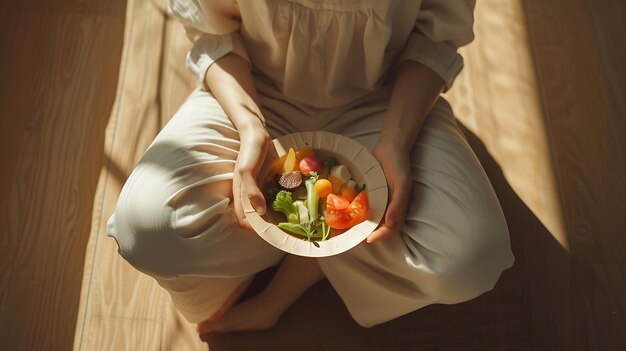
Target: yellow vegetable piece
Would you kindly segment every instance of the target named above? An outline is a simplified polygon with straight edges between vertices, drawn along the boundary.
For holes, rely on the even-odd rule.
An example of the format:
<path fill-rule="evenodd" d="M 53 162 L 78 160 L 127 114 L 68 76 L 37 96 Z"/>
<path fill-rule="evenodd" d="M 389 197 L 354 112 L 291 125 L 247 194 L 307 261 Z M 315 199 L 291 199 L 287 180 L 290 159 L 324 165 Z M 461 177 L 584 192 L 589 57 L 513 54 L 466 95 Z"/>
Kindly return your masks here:
<path fill-rule="evenodd" d="M 283 166 L 283 171 L 286 173 L 293 172 L 296 166 L 296 156 L 295 152 L 293 148 L 290 148 L 289 150 Z"/>
<path fill-rule="evenodd" d="M 332 186 L 332 192 L 335 194 L 339 194 L 340 189 L 343 184 L 343 181 L 339 178 L 333 176 L 329 176 L 328 179 Z"/>
<path fill-rule="evenodd" d="M 315 156 L 314 149 L 311 147 L 304 147 L 296 151 L 296 157 L 298 160 L 302 160 L 304 157 L 311 156 Z"/>
<path fill-rule="evenodd" d="M 322 198 L 326 198 L 331 192 L 332 194 L 332 185 L 330 181 L 326 179 L 319 179 L 315 182 L 314 186 L 314 190 L 318 196 Z"/>

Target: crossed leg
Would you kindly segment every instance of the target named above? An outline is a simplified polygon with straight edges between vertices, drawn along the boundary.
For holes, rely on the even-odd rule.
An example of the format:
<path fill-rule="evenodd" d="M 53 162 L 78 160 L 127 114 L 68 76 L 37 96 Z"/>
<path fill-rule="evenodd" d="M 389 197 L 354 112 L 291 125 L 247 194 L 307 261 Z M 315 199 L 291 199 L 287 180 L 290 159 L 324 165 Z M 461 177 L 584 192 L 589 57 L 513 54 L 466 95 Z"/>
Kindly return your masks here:
<path fill-rule="evenodd" d="M 267 328 L 274 324 L 284 310 L 312 285 L 325 275 L 343 300 L 356 321 L 363 326 L 373 326 L 433 303 L 456 303 L 471 299 L 493 288 L 502 271 L 514 264 L 506 224 L 496 197 L 482 168 L 456 125 L 450 109 L 445 103 L 437 105 L 427 120 L 411 153 L 413 184 L 413 196 L 402 234 L 374 244 L 362 244 L 340 255 L 316 260 L 287 256 L 270 285 L 259 296 L 239 305 L 231 306 L 256 272 L 278 263 L 284 255 L 254 234 L 239 228 L 230 203 L 232 174 L 239 144 L 238 134 L 217 102 L 208 92 L 194 91 L 156 138 L 125 184 L 114 214 L 107 224 L 107 234 L 115 238 L 122 256 L 139 270 L 154 277 L 170 294 L 175 304 L 189 320 L 200 324 L 198 330 L 207 332 Z M 340 121 L 325 128 L 354 138 L 372 150 L 377 140 L 386 106 L 380 103 L 346 112 Z"/>
<path fill-rule="evenodd" d="M 317 259 L 315 271 L 307 269 L 313 259 L 287 257 L 273 280 L 261 295 L 232 308 L 220 321 L 203 324 L 202 332 L 220 332 L 271 327 L 290 304 L 319 279 L 326 276 L 343 300 L 356 322 L 365 327 L 371 327 L 433 303 L 451 304 L 466 301 L 492 289 L 502 272 L 513 264 L 507 226 L 497 198 L 479 162 L 456 124 L 449 105 L 442 99 L 433 110 L 411 152 L 413 185 L 412 198 L 401 234 L 373 244 L 363 243 L 340 255 Z M 385 109 L 374 105 L 344 116 L 343 122 L 328 127 L 332 131 L 341 132 L 359 141 L 371 150 L 375 146 Z"/>
<path fill-rule="evenodd" d="M 216 100 L 210 93 L 196 89 L 188 98 L 155 138 L 123 186 L 114 212 L 107 224 L 107 234 L 117 241 L 120 255 L 138 270 L 153 277 L 170 295 L 174 304 L 189 321 L 196 323 L 209 319 L 218 320 L 234 302 L 257 272 L 279 263 L 284 253 L 270 245 L 252 231 L 241 229 L 237 223 L 231 201 L 233 172 L 239 148 L 239 134 Z"/>

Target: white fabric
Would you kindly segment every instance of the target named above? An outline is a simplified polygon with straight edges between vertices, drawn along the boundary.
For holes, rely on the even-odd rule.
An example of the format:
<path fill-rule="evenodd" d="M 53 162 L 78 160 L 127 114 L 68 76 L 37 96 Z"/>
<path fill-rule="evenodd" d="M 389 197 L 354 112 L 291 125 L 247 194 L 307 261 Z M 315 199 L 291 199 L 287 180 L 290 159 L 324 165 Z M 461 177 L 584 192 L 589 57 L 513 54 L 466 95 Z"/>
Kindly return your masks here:
<path fill-rule="evenodd" d="M 463 67 L 463 60 L 456 49 L 473 41 L 473 13 L 475 0 L 244 0 L 239 0 L 241 23 L 235 22 L 231 13 L 236 8 L 234 0 L 170 0 L 169 12 L 183 23 L 191 39 L 198 43 L 188 56 L 188 66 L 201 83 L 210 64 L 231 51 L 249 60 L 257 71 L 270 79 L 281 91 L 286 98 L 319 108 L 338 107 L 378 89 L 390 79 L 393 68 L 403 60 L 415 60 L 425 65 L 442 77 L 448 90 Z M 229 41 L 238 45 L 228 45 Z"/>
<path fill-rule="evenodd" d="M 255 273 L 277 263 L 283 254 L 254 234 L 238 228 L 233 214 L 231 180 L 239 146 L 238 133 L 218 103 L 209 92 L 197 88 L 154 140 L 124 185 L 114 213 L 109 220 L 106 232 L 117 240 L 121 255 L 138 269 L 154 277 L 170 292 L 176 304 L 191 321 L 197 322 L 212 315 L 229 295 Z M 364 243 L 340 255 L 318 260 L 322 269 L 358 323 L 364 326 L 375 325 L 433 303 L 455 303 L 468 300 L 492 289 L 502 271 L 513 265 L 507 226 L 496 196 L 481 166 L 457 126 L 449 105 L 441 98 L 426 120 L 411 154 L 413 182 L 412 198 L 402 235 L 372 244 Z M 343 134 L 363 143 L 371 152 L 381 130 L 390 93 L 390 85 L 334 112 L 316 113 L 316 109 L 302 109 L 277 98 L 282 94 L 260 79 L 258 86 L 268 130 L 273 137 L 303 130 L 325 130 Z"/>

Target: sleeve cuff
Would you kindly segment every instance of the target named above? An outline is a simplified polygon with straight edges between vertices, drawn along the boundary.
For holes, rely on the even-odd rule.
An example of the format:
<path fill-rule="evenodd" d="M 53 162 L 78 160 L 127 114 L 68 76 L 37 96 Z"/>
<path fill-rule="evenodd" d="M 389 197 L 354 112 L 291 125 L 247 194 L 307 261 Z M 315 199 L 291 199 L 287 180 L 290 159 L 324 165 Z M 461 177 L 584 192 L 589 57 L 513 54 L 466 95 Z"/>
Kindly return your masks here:
<path fill-rule="evenodd" d="M 207 90 L 205 83 L 205 78 L 208 68 L 219 59 L 232 52 L 240 56 L 249 62 L 250 61 L 238 32 L 234 32 L 223 35 L 215 35 L 205 34 L 201 36 L 195 41 L 193 46 L 186 56 L 186 66 L 197 78 L 197 86 L 203 90 Z"/>
<path fill-rule="evenodd" d="M 435 42 L 425 36 L 418 33 L 413 33 L 410 38 L 404 51 L 398 61 L 398 64 L 405 60 L 411 60 L 419 62 L 431 69 L 443 79 L 445 83 L 445 88 L 444 92 L 448 91 L 452 86 L 455 79 L 463 68 L 463 57 L 459 54 L 455 48 L 442 42 Z"/>

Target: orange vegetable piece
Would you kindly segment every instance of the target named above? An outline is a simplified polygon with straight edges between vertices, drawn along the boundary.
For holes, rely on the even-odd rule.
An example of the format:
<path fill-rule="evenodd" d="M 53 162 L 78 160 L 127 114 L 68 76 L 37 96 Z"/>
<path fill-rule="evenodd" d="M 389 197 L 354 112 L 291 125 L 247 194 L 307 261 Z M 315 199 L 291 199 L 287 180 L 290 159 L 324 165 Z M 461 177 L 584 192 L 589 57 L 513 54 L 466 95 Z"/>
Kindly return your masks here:
<path fill-rule="evenodd" d="M 330 176 L 329 175 L 328 180 L 332 185 L 332 191 L 334 194 L 338 194 L 340 191 L 341 187 L 343 184 L 342 180 L 339 178 L 332 176 Z"/>
<path fill-rule="evenodd" d="M 344 187 L 341 191 L 341 196 L 343 197 L 350 202 L 351 202 L 355 199 L 358 194 L 358 192 L 355 188 L 349 187 Z"/>
<path fill-rule="evenodd" d="M 283 156 L 273 161 L 269 168 L 269 173 L 273 174 L 274 175 L 283 173 L 284 165 L 286 157 L 287 156 Z"/>
<path fill-rule="evenodd" d="M 311 147 L 307 147 L 304 147 L 296 151 L 296 157 L 298 160 L 302 160 L 304 157 L 311 156 L 315 156 L 314 149 Z"/>

